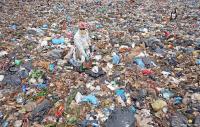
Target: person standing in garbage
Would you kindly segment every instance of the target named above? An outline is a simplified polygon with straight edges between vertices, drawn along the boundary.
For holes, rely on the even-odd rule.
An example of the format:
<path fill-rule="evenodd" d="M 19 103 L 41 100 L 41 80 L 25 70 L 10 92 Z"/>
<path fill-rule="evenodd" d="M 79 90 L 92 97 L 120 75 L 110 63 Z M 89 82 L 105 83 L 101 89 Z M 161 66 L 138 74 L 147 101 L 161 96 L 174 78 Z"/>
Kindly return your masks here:
<path fill-rule="evenodd" d="M 80 22 L 79 25 L 79 29 L 75 35 L 74 38 L 74 42 L 76 50 L 77 51 L 78 51 L 79 56 L 81 59 L 81 63 L 86 62 L 84 61 L 89 60 L 90 56 L 90 49 L 91 43 L 89 35 L 87 28 L 87 24 L 84 22 Z"/>

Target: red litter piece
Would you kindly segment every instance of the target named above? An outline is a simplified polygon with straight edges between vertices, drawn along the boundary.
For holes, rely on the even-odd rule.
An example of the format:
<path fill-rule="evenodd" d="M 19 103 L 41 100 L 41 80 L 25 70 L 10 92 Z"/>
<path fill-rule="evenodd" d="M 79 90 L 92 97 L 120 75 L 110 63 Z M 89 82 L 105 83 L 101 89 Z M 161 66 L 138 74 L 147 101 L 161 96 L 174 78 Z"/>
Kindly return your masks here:
<path fill-rule="evenodd" d="M 166 31 L 164 31 L 166 39 L 167 38 L 169 38 L 170 34 L 170 32 Z"/>
<path fill-rule="evenodd" d="M 144 69 L 146 70 L 142 70 L 142 74 L 145 75 L 149 75 L 153 74 L 153 71 L 152 70 Z"/>
<path fill-rule="evenodd" d="M 55 116 L 57 117 L 61 117 L 64 111 L 64 106 L 60 105 L 62 106 L 59 106 L 58 110 L 55 112 Z"/>

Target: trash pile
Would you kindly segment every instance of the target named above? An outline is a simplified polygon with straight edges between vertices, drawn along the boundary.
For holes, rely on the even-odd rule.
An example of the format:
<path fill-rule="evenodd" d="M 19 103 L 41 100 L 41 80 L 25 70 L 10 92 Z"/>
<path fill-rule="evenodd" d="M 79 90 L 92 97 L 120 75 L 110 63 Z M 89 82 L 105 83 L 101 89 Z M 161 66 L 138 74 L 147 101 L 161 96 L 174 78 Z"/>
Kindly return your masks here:
<path fill-rule="evenodd" d="M 200 0 L 194 0 L 91 0 L 80 1 L 68 0 L 28 1 L 30 0 L 9 1 L 3 0 L 0 3 L 0 11 L 1 15 L 0 26 L 0 120 L 0 127 L 70 127 L 129 127 L 200 127 L 200 9 Z"/>

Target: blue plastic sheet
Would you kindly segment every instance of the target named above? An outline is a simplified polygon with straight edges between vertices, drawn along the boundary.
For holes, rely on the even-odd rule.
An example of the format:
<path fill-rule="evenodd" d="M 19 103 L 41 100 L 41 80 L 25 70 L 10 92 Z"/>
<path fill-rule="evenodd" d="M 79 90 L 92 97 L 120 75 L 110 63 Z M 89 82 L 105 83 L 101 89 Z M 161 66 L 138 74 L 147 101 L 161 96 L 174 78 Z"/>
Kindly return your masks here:
<path fill-rule="evenodd" d="M 100 105 L 99 104 L 99 102 L 97 98 L 93 95 L 89 95 L 84 97 L 83 96 L 82 102 L 87 102 L 92 104 L 96 106 Z"/>

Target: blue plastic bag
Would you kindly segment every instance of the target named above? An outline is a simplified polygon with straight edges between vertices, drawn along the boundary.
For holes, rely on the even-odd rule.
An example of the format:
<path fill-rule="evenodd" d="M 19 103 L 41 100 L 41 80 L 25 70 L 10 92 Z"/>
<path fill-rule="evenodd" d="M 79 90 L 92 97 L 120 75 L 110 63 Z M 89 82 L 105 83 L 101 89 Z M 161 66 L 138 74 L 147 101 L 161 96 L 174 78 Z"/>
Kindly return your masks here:
<path fill-rule="evenodd" d="M 8 27 L 11 29 L 16 30 L 17 29 L 17 25 L 15 24 L 13 24 Z"/>
<path fill-rule="evenodd" d="M 2 125 L 2 127 L 8 127 L 9 123 L 8 121 L 4 121 Z"/>
<path fill-rule="evenodd" d="M 41 35 L 41 36 L 45 34 L 45 32 L 40 28 L 36 28 L 36 31 L 37 35 Z"/>
<path fill-rule="evenodd" d="M 125 91 L 123 89 L 119 89 L 115 91 L 115 93 L 116 95 L 121 97 L 123 101 L 126 101 Z"/>
<path fill-rule="evenodd" d="M 47 84 L 38 84 L 36 85 L 38 89 L 43 89 L 47 88 Z"/>
<path fill-rule="evenodd" d="M 134 106 L 132 106 L 129 108 L 131 112 L 132 111 L 134 113 L 136 113 L 137 110 L 136 109 Z"/>
<path fill-rule="evenodd" d="M 160 91 L 164 99 L 165 98 L 167 100 L 168 100 L 174 95 L 171 91 L 167 89 L 164 89 Z"/>
<path fill-rule="evenodd" d="M 98 29 L 103 28 L 103 25 L 100 24 L 96 24 L 96 28 Z"/>
<path fill-rule="evenodd" d="M 56 44 L 54 45 L 60 44 L 64 44 L 65 42 L 64 37 L 60 37 L 62 38 L 56 38 L 52 39 L 52 44 Z"/>
<path fill-rule="evenodd" d="M 54 71 L 55 67 L 55 65 L 53 64 L 49 64 L 49 69 L 52 73 Z"/>
<path fill-rule="evenodd" d="M 83 102 L 87 102 L 92 104 L 96 106 L 100 105 L 99 104 L 99 102 L 97 98 L 93 95 L 89 95 L 82 98 L 84 99 L 80 100 Z"/>
<path fill-rule="evenodd" d="M 74 59 L 70 59 L 69 62 L 71 64 L 76 67 L 82 66 L 81 65 L 81 63 L 80 63 Z"/>
<path fill-rule="evenodd" d="M 48 29 L 48 24 L 43 24 L 41 29 L 45 30 Z"/>
<path fill-rule="evenodd" d="M 182 103 L 183 98 L 179 96 L 177 97 L 175 97 L 174 100 L 174 105 L 178 105 L 178 104 Z"/>
<path fill-rule="evenodd" d="M 22 85 L 22 91 L 25 93 L 27 90 L 26 85 Z"/>
<path fill-rule="evenodd" d="M 113 55 L 112 59 L 112 63 L 115 64 L 119 64 L 120 63 L 120 59 L 119 55 L 115 54 L 116 55 Z"/>
<path fill-rule="evenodd" d="M 135 58 L 134 60 L 139 67 L 143 69 L 145 68 L 145 65 L 142 59 L 140 58 Z"/>

